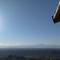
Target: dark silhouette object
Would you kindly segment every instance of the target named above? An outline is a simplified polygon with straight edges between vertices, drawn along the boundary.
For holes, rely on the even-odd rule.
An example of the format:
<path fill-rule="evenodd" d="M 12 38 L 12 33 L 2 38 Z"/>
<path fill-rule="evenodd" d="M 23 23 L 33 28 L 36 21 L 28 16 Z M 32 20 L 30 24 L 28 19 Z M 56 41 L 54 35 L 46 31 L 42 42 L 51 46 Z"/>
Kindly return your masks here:
<path fill-rule="evenodd" d="M 9 55 L 8 58 L 8 60 L 12 60 L 13 56 L 11 55 Z"/>
<path fill-rule="evenodd" d="M 26 58 L 22 56 L 21 55 L 20 60 L 26 60 Z"/>
<path fill-rule="evenodd" d="M 32 58 L 29 60 L 36 60 L 38 59 Z"/>
<path fill-rule="evenodd" d="M 54 23 L 60 22 L 60 0 L 57 7 L 57 8 L 53 16 L 52 17 Z"/>
<path fill-rule="evenodd" d="M 16 56 L 16 60 L 20 60 L 20 59 L 19 55 L 17 58 Z"/>

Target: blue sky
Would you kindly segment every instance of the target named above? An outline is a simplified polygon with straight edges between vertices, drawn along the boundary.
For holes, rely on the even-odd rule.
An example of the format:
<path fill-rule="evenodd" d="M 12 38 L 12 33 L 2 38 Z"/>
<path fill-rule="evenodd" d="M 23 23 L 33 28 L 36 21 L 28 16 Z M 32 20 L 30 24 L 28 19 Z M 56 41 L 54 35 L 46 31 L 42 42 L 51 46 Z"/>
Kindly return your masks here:
<path fill-rule="evenodd" d="M 57 5 L 57 0 L 49 0 L 51 1 L 47 0 L 0 0 L 0 45 L 3 46 L 8 46 L 6 45 L 11 46 L 21 45 L 19 46 L 24 45 L 22 46 L 27 45 L 34 45 L 45 44 L 52 45 L 50 44 L 55 45 L 60 45 L 60 23 L 54 24 L 51 17 L 53 15 Z"/>

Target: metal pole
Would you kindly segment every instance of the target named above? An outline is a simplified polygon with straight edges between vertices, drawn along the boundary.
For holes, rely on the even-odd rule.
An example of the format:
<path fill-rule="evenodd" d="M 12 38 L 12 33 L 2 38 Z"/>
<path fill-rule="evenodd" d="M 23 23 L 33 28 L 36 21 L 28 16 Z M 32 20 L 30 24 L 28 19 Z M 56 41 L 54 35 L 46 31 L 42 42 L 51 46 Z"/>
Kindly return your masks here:
<path fill-rule="evenodd" d="M 58 3 L 57 7 L 53 16 L 52 17 L 54 23 L 56 23 L 60 21 L 60 0 L 58 2 Z"/>

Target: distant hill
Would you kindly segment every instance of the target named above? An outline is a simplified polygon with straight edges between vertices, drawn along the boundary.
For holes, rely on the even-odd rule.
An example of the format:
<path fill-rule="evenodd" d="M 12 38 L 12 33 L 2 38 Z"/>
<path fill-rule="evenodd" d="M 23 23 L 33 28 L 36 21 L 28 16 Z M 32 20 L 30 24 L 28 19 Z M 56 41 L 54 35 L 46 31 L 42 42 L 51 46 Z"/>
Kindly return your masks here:
<path fill-rule="evenodd" d="M 47 45 L 42 44 L 38 45 L 32 46 L 34 48 L 60 48 L 60 46 L 58 45 Z"/>
<path fill-rule="evenodd" d="M 48 45 L 44 44 L 41 44 L 37 45 L 31 45 L 19 46 L 4 46 L 0 48 L 60 48 L 60 45 Z"/>
<path fill-rule="evenodd" d="M 37 45 L 29 46 L 22 46 L 20 47 L 27 48 L 60 48 L 60 46 L 58 45 L 49 45 L 39 44 L 41 45 Z"/>

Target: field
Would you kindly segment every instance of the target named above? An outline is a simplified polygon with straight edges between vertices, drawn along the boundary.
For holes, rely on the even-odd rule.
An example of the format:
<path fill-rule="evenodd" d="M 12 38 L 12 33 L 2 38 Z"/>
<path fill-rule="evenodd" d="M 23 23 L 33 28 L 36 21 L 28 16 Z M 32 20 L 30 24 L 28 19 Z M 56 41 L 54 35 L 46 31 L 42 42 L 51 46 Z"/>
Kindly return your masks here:
<path fill-rule="evenodd" d="M 58 56 L 53 57 L 55 56 L 25 56 L 27 57 L 20 56 L 20 57 L 15 55 L 13 56 L 14 55 L 10 55 L 7 57 L 0 57 L 0 60 L 60 60 L 60 57 Z"/>
<path fill-rule="evenodd" d="M 60 60 L 60 49 L 0 49 L 0 60 Z"/>

